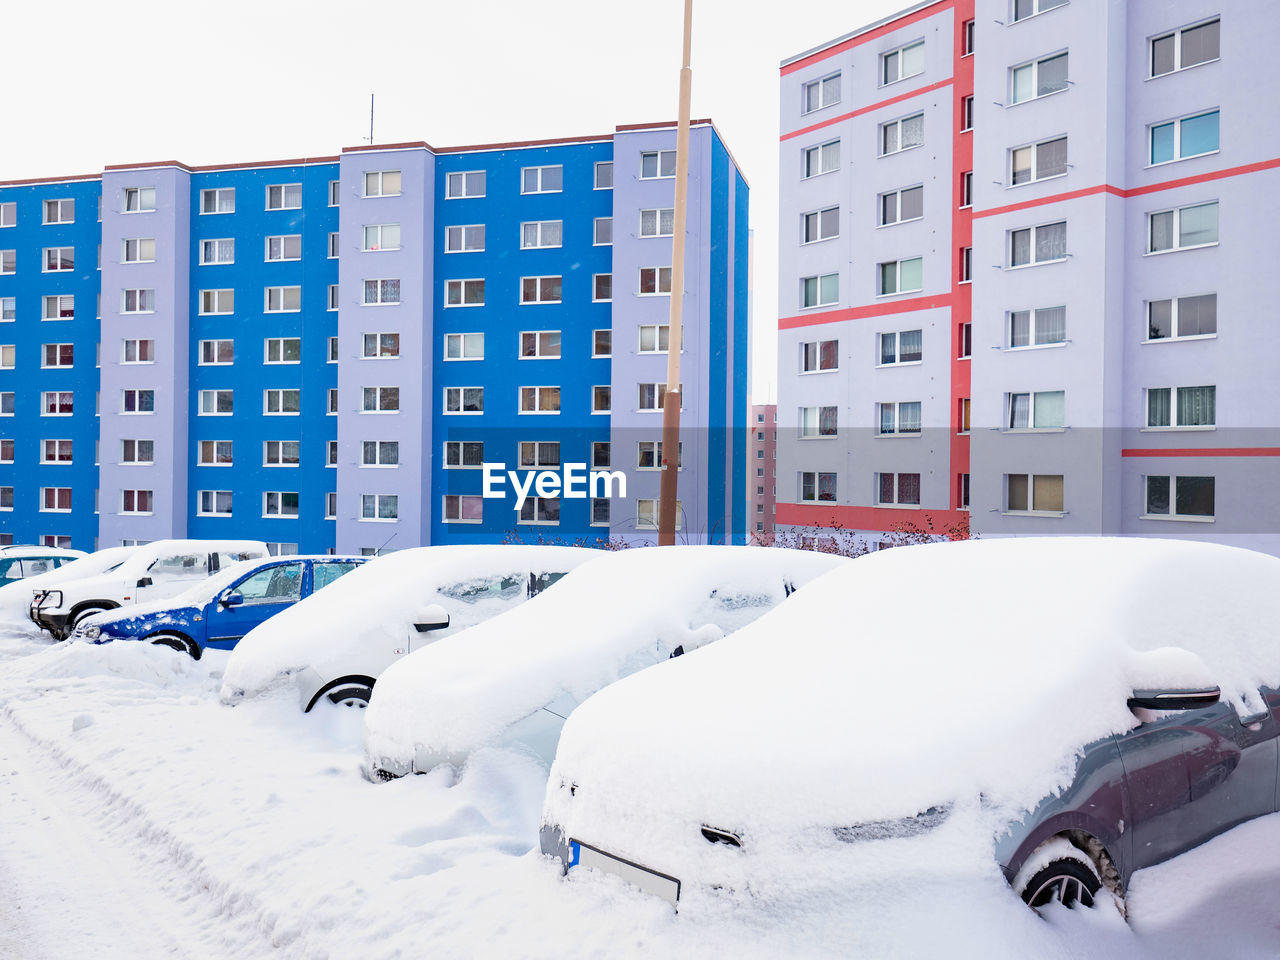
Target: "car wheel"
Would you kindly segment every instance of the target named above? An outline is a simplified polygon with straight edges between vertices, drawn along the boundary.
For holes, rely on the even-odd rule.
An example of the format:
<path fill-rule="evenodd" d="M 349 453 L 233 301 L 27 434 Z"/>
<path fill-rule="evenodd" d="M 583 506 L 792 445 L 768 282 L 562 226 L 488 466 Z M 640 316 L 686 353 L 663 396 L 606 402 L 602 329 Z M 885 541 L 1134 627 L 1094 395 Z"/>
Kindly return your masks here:
<path fill-rule="evenodd" d="M 82 621 L 88 617 L 100 613 L 104 612 L 110 608 L 102 606 L 86 606 L 72 613 L 68 620 L 68 634 Z"/>
<path fill-rule="evenodd" d="M 156 633 L 147 638 L 152 644 L 166 646 L 189 655 L 194 659 L 200 659 L 201 651 L 196 645 L 186 638 L 180 635 L 169 633 Z"/>
<path fill-rule="evenodd" d="M 351 684 L 337 687 L 327 692 L 326 697 L 335 704 L 356 709 L 364 709 L 368 705 L 372 690 L 367 686 L 359 684 Z"/>
<path fill-rule="evenodd" d="M 1101 886 L 1101 880 L 1093 864 L 1082 856 L 1075 857 L 1067 855 L 1053 860 L 1030 877 L 1021 892 L 1022 899 L 1033 908 L 1039 908 L 1054 902 L 1059 902 L 1069 907 L 1079 904 L 1085 907 L 1093 907 L 1097 893 Z"/>

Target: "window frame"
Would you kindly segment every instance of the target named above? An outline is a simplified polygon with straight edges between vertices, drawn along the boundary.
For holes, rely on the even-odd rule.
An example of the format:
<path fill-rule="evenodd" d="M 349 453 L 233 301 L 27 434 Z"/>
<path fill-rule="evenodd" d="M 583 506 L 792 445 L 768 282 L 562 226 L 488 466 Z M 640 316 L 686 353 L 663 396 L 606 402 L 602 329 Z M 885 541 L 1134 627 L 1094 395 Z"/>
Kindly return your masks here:
<path fill-rule="evenodd" d="M 1067 515 L 1065 493 L 1065 474 L 1034 474 L 1029 472 L 1024 474 L 1019 473 L 1003 475 L 1003 490 L 1002 515 L 1013 516 L 1031 516 L 1062 517 Z M 1056 478 L 1060 482 L 1062 497 L 1062 506 L 1058 509 L 1038 509 L 1034 506 L 1036 501 L 1035 488 L 1038 480 L 1042 479 L 1051 481 Z M 1026 497 L 1027 507 L 1023 509 L 1013 509 L 1010 505 L 1009 481 L 1011 477 L 1026 477 Z"/>
<path fill-rule="evenodd" d="M 233 214 L 235 210 L 235 187 L 217 187 L 213 188 L 205 188 L 200 191 L 200 208 L 199 215 Z M 223 194 L 230 194 L 230 209 L 217 209 Z M 212 198 L 214 209 L 206 209 L 206 200 Z"/>
<path fill-rule="evenodd" d="M 1049 433 L 1062 432 L 1067 429 L 1066 418 L 1065 389 L 1057 390 L 1039 390 L 1007 391 L 1004 395 L 1004 416 L 1001 427 L 1001 432 L 1014 434 L 1033 433 Z M 1056 425 L 1036 426 L 1036 413 L 1037 399 L 1047 395 L 1062 395 L 1062 423 Z M 1026 396 L 1026 426 L 1014 426 L 1015 398 Z"/>
<path fill-rule="evenodd" d="M 1155 256 L 1184 251 L 1218 246 L 1220 242 L 1220 199 L 1187 204 L 1172 208 L 1146 212 L 1146 238 L 1144 256 Z M 1182 215 L 1185 211 L 1212 206 L 1217 209 L 1216 238 L 1209 242 L 1184 245 L 1180 245 Z M 1173 214 L 1171 234 L 1175 244 L 1167 248 L 1152 249 L 1154 242 L 1152 231 L 1153 218 L 1169 213 Z"/>
<path fill-rule="evenodd" d="M 842 102 L 842 72 L 838 70 L 802 83 L 800 87 L 800 116 L 807 116 Z M 809 93 L 810 89 L 816 89 L 818 93 L 816 106 L 809 107 Z M 834 80 L 834 95 L 833 99 L 827 99 L 828 84 Z"/>
<path fill-rule="evenodd" d="M 1187 160 L 1215 155 L 1221 152 L 1221 107 L 1208 109 L 1148 124 L 1146 168 L 1150 169 Z M 1182 129 L 1185 122 L 1201 119 L 1210 116 L 1218 117 L 1217 136 L 1217 145 L 1211 150 L 1185 155 L 1182 150 Z M 1170 159 L 1157 161 L 1153 159 L 1155 146 L 1154 139 L 1156 130 L 1167 126 L 1172 126 L 1174 135 L 1173 146 L 1173 155 Z"/>
<path fill-rule="evenodd" d="M 1142 478 L 1143 482 L 1143 510 L 1138 519 L 1151 520 L 1210 523 L 1216 521 L 1216 474 L 1210 476 L 1187 474 L 1144 474 Z M 1179 482 L 1185 480 L 1212 480 L 1213 513 L 1207 514 L 1177 513 L 1177 489 Z M 1150 483 L 1151 479 L 1164 479 L 1168 481 L 1168 503 L 1169 509 L 1167 513 L 1152 513 L 1151 508 L 1151 494 Z"/>
<path fill-rule="evenodd" d="M 522 167 L 520 177 L 521 195 L 531 195 L 563 193 L 563 164 L 545 164 Z M 543 182 L 546 178 L 545 171 L 555 169 L 560 170 L 560 186 L 553 188 L 544 187 Z M 532 171 L 536 171 L 537 189 L 528 189 L 528 174 Z"/>
<path fill-rule="evenodd" d="M 442 415 L 465 416 L 482 416 L 484 412 L 484 387 L 480 385 L 472 385 L 468 386 L 447 386 L 443 387 L 442 404 Z M 466 409 L 467 391 L 479 391 L 479 409 Z M 457 398 L 456 409 L 450 409 L 449 393 L 455 393 Z"/>
<path fill-rule="evenodd" d="M 476 170 L 454 171 L 447 172 L 445 178 L 445 199 L 469 199 L 484 198 L 487 193 L 487 171 L 483 169 Z M 471 179 L 474 175 L 479 175 L 480 181 L 480 192 L 476 193 L 468 192 Z M 461 183 L 462 192 L 458 193 L 452 192 L 455 182 Z"/>
<path fill-rule="evenodd" d="M 300 416 L 302 408 L 301 399 L 301 388 L 263 388 L 262 416 Z M 297 394 L 297 410 L 285 410 L 285 399 L 288 394 Z M 279 409 L 274 411 L 270 410 L 272 394 L 279 394 L 278 403 Z"/>
<path fill-rule="evenodd" d="M 1212 291 L 1207 293 L 1191 294 L 1144 300 L 1144 314 L 1146 325 L 1146 336 L 1141 343 L 1161 343 L 1169 341 L 1180 341 L 1213 339 L 1217 337 L 1217 291 Z M 1181 303 L 1185 300 L 1199 299 L 1211 296 L 1214 300 L 1214 331 L 1210 333 L 1181 334 Z M 1156 304 L 1169 302 L 1169 323 L 1172 334 L 1164 337 L 1152 337 L 1151 332 L 1151 309 Z"/>
<path fill-rule="evenodd" d="M 923 436 L 923 401 L 901 401 L 877 402 L 875 413 L 875 438 L 917 438 Z M 904 429 L 902 425 L 903 421 L 903 408 L 912 406 L 918 407 L 917 426 L 915 430 Z M 892 411 L 892 430 L 885 430 L 884 413 L 887 409 Z"/>
<path fill-rule="evenodd" d="M 448 332 L 444 334 L 442 362 L 470 362 L 481 361 L 485 359 L 485 331 L 480 331 Z M 480 337 L 480 346 L 479 355 L 468 355 L 468 344 L 469 338 Z M 450 341 L 458 343 L 457 356 L 451 356 Z"/>
<path fill-rule="evenodd" d="M 447 309 L 458 308 L 472 308 L 485 306 L 485 292 L 486 278 L 478 277 L 449 279 L 445 280 L 445 297 L 443 308 Z M 480 302 L 467 302 L 467 293 L 469 285 L 479 284 L 481 296 Z M 452 302 L 451 298 L 455 289 L 459 298 L 458 302 Z"/>
<path fill-rule="evenodd" d="M 1171 75 L 1221 60 L 1221 33 L 1220 28 L 1221 16 L 1216 14 L 1207 18 L 1150 36 L 1146 40 L 1147 60 L 1147 75 L 1143 80 L 1152 80 Z M 1218 56 L 1189 65 L 1182 65 L 1182 55 L 1183 35 L 1188 31 L 1208 26 L 1214 23 L 1219 23 Z M 1174 66 L 1171 70 L 1161 73 L 1155 73 L 1154 60 L 1155 53 L 1154 44 L 1159 41 L 1170 37 L 1174 39 Z"/>
<path fill-rule="evenodd" d="M 1068 90 L 1072 85 L 1069 74 L 1070 65 L 1068 49 L 1064 48 L 1051 53 L 1039 56 L 1033 59 L 1012 65 L 1008 68 L 1007 108 L 1039 100 Z M 1039 94 L 1040 74 L 1042 65 L 1062 57 L 1067 57 L 1068 72 L 1061 87 Z M 1015 99 L 1017 84 L 1017 71 L 1031 67 L 1031 87 L 1038 92 L 1023 99 Z"/>
<path fill-rule="evenodd" d="M 925 112 L 920 109 L 909 114 L 880 123 L 877 127 L 878 138 L 877 151 L 877 157 L 883 157 L 892 156 L 908 150 L 923 147 L 925 142 L 924 131 Z M 916 118 L 920 118 L 921 138 L 919 143 L 914 143 L 904 146 L 902 139 L 902 130 L 905 123 Z M 886 134 L 890 128 L 896 128 L 895 138 L 897 145 L 893 150 L 885 150 Z"/>
<path fill-rule="evenodd" d="M 269 184 L 265 185 L 265 211 L 301 210 L 303 206 L 303 186 L 301 182 L 291 183 Z M 290 187 L 297 187 L 297 205 L 287 205 Z M 272 190 L 279 191 L 279 205 L 272 205 Z"/>
<path fill-rule="evenodd" d="M 398 523 L 400 519 L 398 515 L 398 494 L 375 494 L 361 493 L 361 511 L 357 521 L 361 522 Z M 384 503 L 392 511 L 392 515 L 383 516 Z"/>
<path fill-rule="evenodd" d="M 1065 262 L 1070 258 L 1071 254 L 1066 248 L 1066 227 L 1068 222 L 1064 218 L 1006 230 L 1006 270 L 1014 270 Z M 1044 260 L 1035 259 L 1037 250 L 1038 232 L 1043 229 L 1059 225 L 1063 226 L 1064 242 L 1064 251 L 1062 256 Z M 1028 252 L 1029 258 L 1026 263 L 1014 263 L 1014 236 L 1025 231 L 1029 234 Z"/>

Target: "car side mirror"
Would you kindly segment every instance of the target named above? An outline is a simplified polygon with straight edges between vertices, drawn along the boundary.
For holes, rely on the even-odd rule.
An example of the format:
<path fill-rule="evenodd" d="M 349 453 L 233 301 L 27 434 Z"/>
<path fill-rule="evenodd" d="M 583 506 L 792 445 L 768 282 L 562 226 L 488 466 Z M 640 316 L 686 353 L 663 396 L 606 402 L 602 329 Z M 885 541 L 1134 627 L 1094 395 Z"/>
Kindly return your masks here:
<path fill-rule="evenodd" d="M 137 582 L 135 587 L 140 588 L 151 586 L 154 583 L 151 577 L 142 577 Z"/>
<path fill-rule="evenodd" d="M 421 621 L 414 623 L 415 632 L 424 633 L 446 629 L 450 624 L 450 614 L 440 606 L 434 604 L 429 606 L 422 611 Z"/>
<path fill-rule="evenodd" d="M 1140 708 L 1160 711 L 1165 710 L 1191 710 L 1211 706 L 1219 702 L 1221 694 L 1220 687 L 1215 687 L 1193 689 L 1135 690 L 1127 702 L 1129 709 Z"/>
<path fill-rule="evenodd" d="M 243 595 L 238 591 L 229 589 L 222 594 L 220 598 L 221 605 L 227 608 L 235 607 L 243 604 L 244 600 Z"/>

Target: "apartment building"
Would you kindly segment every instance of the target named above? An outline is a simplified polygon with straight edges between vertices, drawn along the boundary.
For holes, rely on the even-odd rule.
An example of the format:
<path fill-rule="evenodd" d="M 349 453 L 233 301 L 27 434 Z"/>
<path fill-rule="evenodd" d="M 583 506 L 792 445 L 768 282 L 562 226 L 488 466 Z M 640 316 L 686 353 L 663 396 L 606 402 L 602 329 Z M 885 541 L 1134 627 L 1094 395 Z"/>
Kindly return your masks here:
<path fill-rule="evenodd" d="M 1262 59 L 1280 37 L 1280 17 L 1250 16 L 1207 0 L 1120 4 L 1091 0 L 944 0 L 921 4 L 786 61 L 782 66 L 778 524 L 846 527 L 867 537 L 902 527 L 994 535 L 1115 534 L 1213 539 L 1280 553 L 1280 516 L 1258 492 L 1277 481 L 1276 382 L 1269 374 L 1280 340 L 1260 318 L 1280 291 L 1280 274 L 1263 266 L 1261 236 L 1280 176 L 1280 131 L 1259 119 L 1256 104 L 1274 103 L 1280 88 Z"/>
<path fill-rule="evenodd" d="M 752 406 L 750 427 L 752 434 L 749 484 L 752 490 L 750 500 L 751 541 L 763 545 L 770 545 L 774 539 L 776 496 L 776 453 L 777 443 L 776 414 L 777 408 L 775 404 L 757 404 Z"/>
<path fill-rule="evenodd" d="M 92 546 L 170 537 L 234 536 L 264 539 L 280 552 L 371 551 L 437 543 L 532 539 L 654 538 L 671 273 L 675 125 L 643 123 L 600 136 L 439 149 L 424 142 L 347 149 L 332 157 L 199 167 L 173 162 L 111 166 L 98 175 L 0 184 L 0 439 L 0 539 Z M 685 539 L 742 542 L 746 539 L 748 186 L 710 120 L 692 129 L 682 377 L 681 521 Z M 626 496 L 569 498 L 531 494 L 519 507 L 509 482 L 497 498 L 483 496 L 486 462 L 521 475 L 579 464 L 626 473 Z"/>

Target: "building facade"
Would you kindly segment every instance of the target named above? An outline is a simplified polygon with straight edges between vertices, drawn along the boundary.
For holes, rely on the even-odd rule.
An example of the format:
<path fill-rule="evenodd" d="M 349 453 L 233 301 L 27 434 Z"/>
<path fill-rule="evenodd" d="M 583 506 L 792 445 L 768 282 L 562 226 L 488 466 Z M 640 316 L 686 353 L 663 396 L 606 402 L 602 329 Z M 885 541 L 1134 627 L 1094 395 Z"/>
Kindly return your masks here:
<path fill-rule="evenodd" d="M 1280 34 L 1280 17 L 1248 17 L 1205 0 L 1149 5 L 1080 0 L 943 0 L 916 6 L 787 61 L 782 65 L 779 386 L 779 524 L 846 527 L 867 537 L 907 526 L 927 532 L 997 536 L 1097 533 L 1213 539 L 1280 553 L 1280 514 L 1255 494 L 1280 479 L 1273 367 L 1280 341 L 1259 318 L 1280 291 L 1280 275 L 1256 263 L 1266 245 L 1255 244 L 1280 179 L 1280 133 L 1240 101 L 1273 102 L 1279 90 L 1262 59 Z"/>
<path fill-rule="evenodd" d="M 774 538 L 776 494 L 776 455 L 777 443 L 776 414 L 777 408 L 775 404 L 753 404 L 750 427 L 752 434 L 750 472 L 749 483 L 752 489 L 750 500 L 751 542 L 763 545 L 773 544 Z"/>
<path fill-rule="evenodd" d="M 0 538 L 91 547 L 168 537 L 246 537 L 266 540 L 281 552 L 369 552 L 435 543 L 533 539 L 654 538 L 670 283 L 675 125 L 624 126 L 603 136 L 444 149 L 421 143 L 353 148 L 333 157 L 200 168 L 173 162 L 113 166 L 94 176 L 0 183 Z M 748 186 L 710 120 L 692 127 L 684 324 L 681 498 L 684 539 L 743 543 L 749 530 L 746 504 Z M 625 496 L 528 496 L 519 507 L 511 486 L 532 470 L 563 471 L 571 464 L 625 473 Z M 484 496 L 486 462 L 505 483 Z"/>

